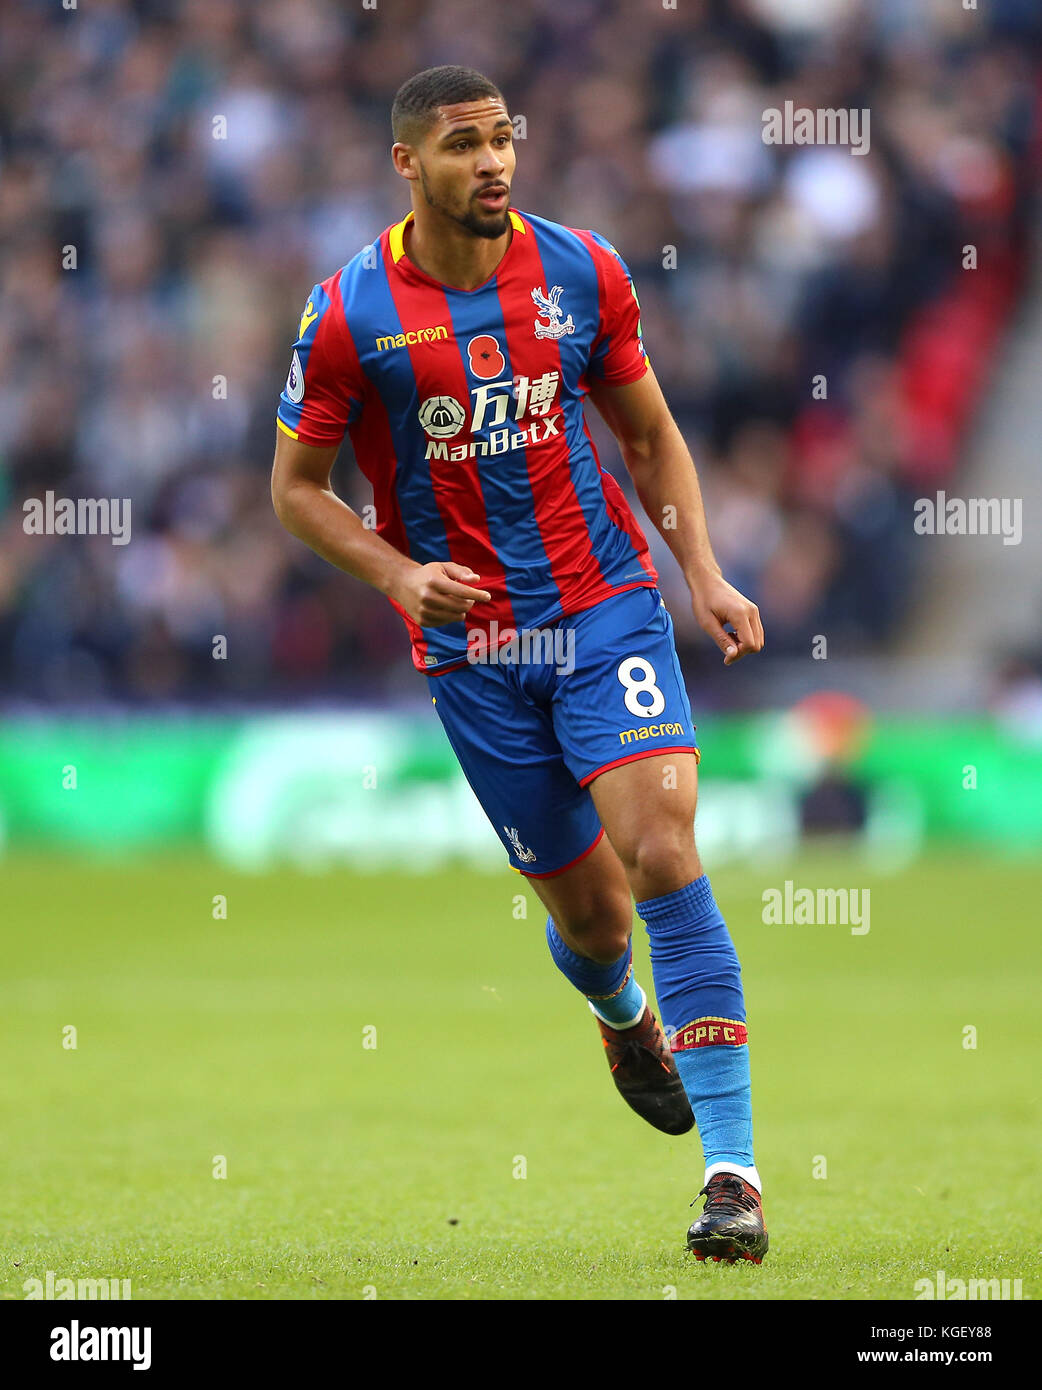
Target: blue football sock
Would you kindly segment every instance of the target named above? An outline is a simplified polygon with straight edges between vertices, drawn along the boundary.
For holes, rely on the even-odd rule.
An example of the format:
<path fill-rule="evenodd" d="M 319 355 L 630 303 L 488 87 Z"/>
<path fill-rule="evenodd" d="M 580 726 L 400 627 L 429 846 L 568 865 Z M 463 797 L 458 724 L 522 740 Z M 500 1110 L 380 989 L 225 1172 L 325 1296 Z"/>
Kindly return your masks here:
<path fill-rule="evenodd" d="M 619 961 L 603 965 L 573 952 L 562 940 L 553 920 L 550 916 L 547 921 L 546 938 L 553 959 L 558 968 L 588 1000 L 592 1011 L 612 1027 L 621 1028 L 633 1026 L 643 1014 L 646 1001 L 644 993 L 634 977 L 632 969 L 632 946 L 630 942 Z"/>
<path fill-rule="evenodd" d="M 737 955 L 706 875 L 670 894 L 636 904 L 649 933 L 653 976 L 664 1028 L 671 1035 L 675 1061 L 695 1116 L 704 1153 L 707 1178 L 717 1171 L 737 1171 L 759 1190 L 760 1184 L 753 1155 L 751 1097 L 744 999 Z"/>

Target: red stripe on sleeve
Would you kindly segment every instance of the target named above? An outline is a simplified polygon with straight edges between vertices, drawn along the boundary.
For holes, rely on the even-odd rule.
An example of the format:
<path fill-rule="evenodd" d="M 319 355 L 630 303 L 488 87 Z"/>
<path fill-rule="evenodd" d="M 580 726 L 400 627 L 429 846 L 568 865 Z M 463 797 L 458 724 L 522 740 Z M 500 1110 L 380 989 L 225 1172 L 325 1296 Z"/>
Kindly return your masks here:
<path fill-rule="evenodd" d="M 570 229 L 579 237 L 590 253 L 597 273 L 600 317 L 599 330 L 592 349 L 595 354 L 604 339 L 608 338 L 609 346 L 599 369 L 593 368 L 594 375 L 608 385 L 621 386 L 639 380 L 646 374 L 649 364 L 643 348 L 640 310 L 628 271 L 618 256 L 595 240 L 588 230 Z"/>
<path fill-rule="evenodd" d="M 318 447 L 328 447 L 340 443 L 347 428 L 353 402 L 360 400 L 362 392 L 362 375 L 358 355 L 346 322 L 340 290 L 340 272 L 321 283 L 331 302 L 317 325 L 304 372 L 305 391 L 302 403 L 300 419 L 295 431 L 300 442 Z"/>

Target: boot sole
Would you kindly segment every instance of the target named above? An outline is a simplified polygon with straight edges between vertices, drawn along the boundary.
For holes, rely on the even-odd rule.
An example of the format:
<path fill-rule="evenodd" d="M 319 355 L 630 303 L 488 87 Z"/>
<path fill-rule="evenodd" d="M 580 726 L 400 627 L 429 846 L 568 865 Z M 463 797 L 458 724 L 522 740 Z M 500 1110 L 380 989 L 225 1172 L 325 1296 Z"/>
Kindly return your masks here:
<path fill-rule="evenodd" d="M 760 1266 L 767 1251 L 767 1244 L 758 1255 L 743 1247 L 731 1237 L 720 1237 L 704 1236 L 688 1242 L 688 1249 L 699 1263 L 711 1260 L 716 1263 L 723 1262 L 729 1265 L 735 1265 L 740 1259 Z"/>

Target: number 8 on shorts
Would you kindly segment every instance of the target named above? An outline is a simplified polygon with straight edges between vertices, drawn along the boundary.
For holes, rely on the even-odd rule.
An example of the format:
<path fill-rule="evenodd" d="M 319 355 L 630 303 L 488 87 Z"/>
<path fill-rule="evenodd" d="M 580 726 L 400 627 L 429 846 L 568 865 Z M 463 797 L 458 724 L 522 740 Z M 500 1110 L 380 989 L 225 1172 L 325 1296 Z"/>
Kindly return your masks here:
<path fill-rule="evenodd" d="M 618 667 L 617 676 L 625 690 L 624 698 L 626 709 L 636 717 L 652 718 L 662 713 L 666 703 L 665 696 L 656 683 L 657 677 L 653 665 L 645 657 L 631 656 L 624 659 Z M 639 698 L 641 694 L 651 695 L 651 704 L 645 704 Z M 638 680 L 633 676 L 636 670 L 644 673 Z"/>

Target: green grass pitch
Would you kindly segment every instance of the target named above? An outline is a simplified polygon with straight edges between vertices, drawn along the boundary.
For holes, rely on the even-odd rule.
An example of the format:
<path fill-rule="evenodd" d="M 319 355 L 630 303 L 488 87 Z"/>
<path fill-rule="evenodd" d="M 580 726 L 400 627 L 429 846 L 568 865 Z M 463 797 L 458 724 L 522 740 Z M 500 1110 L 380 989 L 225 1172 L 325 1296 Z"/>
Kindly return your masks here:
<path fill-rule="evenodd" d="M 918 1278 L 1021 1278 L 1024 1297 L 1042 1297 L 1037 1209 L 1040 864 L 936 854 L 895 875 L 875 874 L 854 858 L 820 854 L 790 864 L 714 871 L 712 880 L 742 957 L 749 1014 L 757 1147 L 772 1247 L 762 1267 L 695 1265 L 683 1246 L 702 1172 L 698 1138 L 658 1136 L 616 1097 L 587 1007 L 550 965 L 535 895 L 521 920 L 514 898 L 526 890 L 518 875 L 238 875 L 199 856 L 110 865 L 16 854 L 0 863 L 4 955 L 0 994 L 3 1225 L 1 1297 L 20 1300 L 26 1278 L 130 1278 L 133 1298 L 913 1299 Z M 798 885 L 871 888 L 871 931 L 858 937 L 842 926 L 763 926 L 760 894 L 789 877 Z M 640 979 L 651 989 L 644 928 L 634 931 Z M 212 917 L 216 894 L 227 896 L 227 920 Z M 70 1024 L 78 1046 L 62 1047 Z"/>

